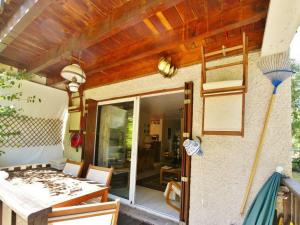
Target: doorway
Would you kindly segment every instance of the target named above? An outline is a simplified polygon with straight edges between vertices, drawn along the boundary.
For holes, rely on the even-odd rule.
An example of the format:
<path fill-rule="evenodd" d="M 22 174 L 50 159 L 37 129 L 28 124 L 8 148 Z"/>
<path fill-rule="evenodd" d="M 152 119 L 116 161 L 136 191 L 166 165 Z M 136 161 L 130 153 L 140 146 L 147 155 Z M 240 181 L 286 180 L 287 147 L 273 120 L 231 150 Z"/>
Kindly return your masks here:
<path fill-rule="evenodd" d="M 140 108 L 139 131 L 138 141 L 137 174 L 135 200 L 136 204 L 151 210 L 156 211 L 167 216 L 179 219 L 181 203 L 181 194 L 173 191 L 168 198 L 167 195 L 171 183 L 175 183 L 173 189 L 177 188 L 180 193 L 181 181 L 181 171 L 183 132 L 183 125 L 184 91 L 177 93 L 173 93 L 154 96 L 150 96 L 142 97 L 140 101 Z"/>
<path fill-rule="evenodd" d="M 87 100 L 86 128 L 84 154 L 85 163 L 114 168 L 110 193 L 109 197 L 113 199 L 120 198 L 122 203 L 132 205 L 150 212 L 154 214 L 160 215 L 176 221 L 188 222 L 191 159 L 181 147 L 183 140 L 192 137 L 193 86 L 193 82 L 185 83 L 185 88 L 177 88 L 140 94 L 133 97 L 126 97 L 103 101 Z M 178 197 L 174 196 L 171 198 L 166 198 L 164 192 L 171 181 L 180 185 Z M 144 110 L 148 107 L 148 112 L 154 115 L 147 125 L 147 123 L 140 122 L 145 116 Z M 151 194 L 155 193 L 157 199 L 152 206 L 146 203 L 152 202 L 147 200 L 143 202 L 141 197 L 151 198 Z M 167 210 L 161 210 L 157 208 L 157 202 L 160 202 Z M 167 199 L 172 203 L 175 207 L 166 206 Z M 154 153 L 147 156 L 147 148 Z M 147 193 L 140 191 L 140 190 L 147 187 Z M 143 106 L 140 107 L 142 101 Z"/>

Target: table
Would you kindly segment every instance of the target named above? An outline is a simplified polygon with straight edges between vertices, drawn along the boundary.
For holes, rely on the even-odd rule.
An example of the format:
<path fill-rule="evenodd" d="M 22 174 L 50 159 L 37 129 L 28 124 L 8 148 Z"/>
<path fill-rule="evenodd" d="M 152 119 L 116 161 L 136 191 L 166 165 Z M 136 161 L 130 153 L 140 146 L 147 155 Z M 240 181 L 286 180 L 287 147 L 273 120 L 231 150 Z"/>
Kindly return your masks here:
<path fill-rule="evenodd" d="M 178 182 L 179 180 L 180 182 L 181 174 L 181 169 L 179 168 L 165 167 L 161 167 L 160 172 L 160 182 L 161 186 L 163 184 L 167 184 L 168 182 L 168 180 L 165 180 L 165 179 L 164 175 L 168 173 L 170 174 L 174 174 L 176 177 Z"/>
<path fill-rule="evenodd" d="M 19 192 L 29 196 L 33 195 L 39 202 L 47 206 L 51 206 L 53 208 L 59 207 L 70 206 L 75 205 L 93 198 L 101 198 L 102 203 L 103 202 L 107 201 L 108 193 L 108 187 L 102 186 L 103 187 L 91 183 L 87 180 L 78 178 L 65 174 L 60 171 L 50 168 L 39 168 L 37 169 L 31 169 L 16 171 L 8 171 L 9 177 L 7 180 L 11 185 L 17 188 Z"/>

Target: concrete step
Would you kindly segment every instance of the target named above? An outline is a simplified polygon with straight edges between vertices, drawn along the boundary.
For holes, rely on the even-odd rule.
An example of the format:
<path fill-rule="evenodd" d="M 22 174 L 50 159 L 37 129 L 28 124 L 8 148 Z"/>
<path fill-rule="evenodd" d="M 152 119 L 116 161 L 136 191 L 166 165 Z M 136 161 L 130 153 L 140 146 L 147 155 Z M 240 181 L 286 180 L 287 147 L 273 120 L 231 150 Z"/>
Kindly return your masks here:
<path fill-rule="evenodd" d="M 121 217 L 118 221 L 118 225 L 145 225 L 178 225 L 179 223 L 150 213 L 144 210 L 139 209 L 133 206 L 129 206 L 121 203 L 120 212 Z M 132 222 L 130 223 L 126 223 L 125 219 Z M 122 220 L 123 217 L 124 223 Z"/>

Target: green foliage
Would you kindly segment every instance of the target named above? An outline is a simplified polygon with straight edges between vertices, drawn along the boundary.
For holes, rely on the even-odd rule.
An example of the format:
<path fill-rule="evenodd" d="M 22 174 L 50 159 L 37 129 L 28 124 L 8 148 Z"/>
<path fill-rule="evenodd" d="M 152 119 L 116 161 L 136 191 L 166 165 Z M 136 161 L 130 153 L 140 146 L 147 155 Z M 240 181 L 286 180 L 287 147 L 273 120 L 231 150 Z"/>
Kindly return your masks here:
<path fill-rule="evenodd" d="M 20 112 L 23 109 L 17 108 L 16 109 L 12 102 L 24 100 L 22 98 L 22 92 L 20 91 L 21 87 L 21 81 L 31 79 L 32 75 L 23 71 L 17 71 L 12 69 L 10 70 L 4 69 L 0 69 L 0 117 L 21 117 Z M 20 134 L 20 131 L 11 131 L 8 124 L 0 124 L 0 142 L 4 140 L 9 137 Z M 35 96 L 29 96 L 25 101 L 28 103 L 41 102 L 41 100 Z M 4 152 L 0 150 L 0 155 L 4 153 Z"/>
<path fill-rule="evenodd" d="M 300 172 L 300 158 L 296 158 L 292 160 L 292 170 L 296 172 Z"/>
<path fill-rule="evenodd" d="M 291 84 L 292 98 L 292 136 L 293 148 L 296 149 L 300 149 L 300 65 L 298 64 L 293 64 L 293 69 L 296 73 L 293 75 Z"/>

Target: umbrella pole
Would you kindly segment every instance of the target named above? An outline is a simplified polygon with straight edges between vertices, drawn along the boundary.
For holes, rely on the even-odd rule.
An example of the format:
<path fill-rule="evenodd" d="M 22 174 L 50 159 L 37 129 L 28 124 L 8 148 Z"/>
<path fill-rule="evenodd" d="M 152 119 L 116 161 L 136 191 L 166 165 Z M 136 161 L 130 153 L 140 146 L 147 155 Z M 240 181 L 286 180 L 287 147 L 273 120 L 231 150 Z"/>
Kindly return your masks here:
<path fill-rule="evenodd" d="M 252 167 L 248 182 L 244 195 L 242 203 L 240 210 L 240 214 L 243 215 L 244 213 L 245 207 L 247 203 L 252 186 L 253 181 L 255 176 L 258 163 L 262 149 L 263 144 L 264 142 L 266 131 L 266 129 L 268 125 L 270 116 L 272 109 L 273 104 L 275 97 L 275 93 L 273 93 L 269 103 L 268 108 L 266 115 L 262 132 L 260 138 L 258 147 L 256 151 L 255 158 Z"/>

